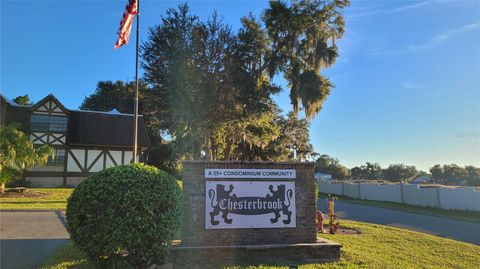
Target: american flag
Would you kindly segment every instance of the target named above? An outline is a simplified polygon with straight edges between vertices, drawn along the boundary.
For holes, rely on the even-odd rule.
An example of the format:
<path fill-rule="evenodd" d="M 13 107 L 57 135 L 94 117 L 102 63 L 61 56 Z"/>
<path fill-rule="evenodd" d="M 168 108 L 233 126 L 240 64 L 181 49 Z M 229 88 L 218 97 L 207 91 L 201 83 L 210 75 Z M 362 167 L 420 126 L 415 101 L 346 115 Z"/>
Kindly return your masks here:
<path fill-rule="evenodd" d="M 118 48 L 125 44 L 127 44 L 129 40 L 130 36 L 131 28 L 135 15 L 137 15 L 138 11 L 138 4 L 137 0 L 128 0 L 125 11 L 123 15 L 122 20 L 120 23 L 120 27 L 118 33 L 119 37 L 114 47 L 114 48 Z"/>

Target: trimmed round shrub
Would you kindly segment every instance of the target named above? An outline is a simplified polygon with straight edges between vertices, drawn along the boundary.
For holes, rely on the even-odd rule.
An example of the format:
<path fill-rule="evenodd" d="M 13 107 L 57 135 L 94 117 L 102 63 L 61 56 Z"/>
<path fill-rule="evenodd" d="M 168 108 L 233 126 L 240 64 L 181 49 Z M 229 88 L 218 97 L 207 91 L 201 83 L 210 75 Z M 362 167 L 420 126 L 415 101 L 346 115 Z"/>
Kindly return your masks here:
<path fill-rule="evenodd" d="M 181 193 L 176 179 L 167 173 L 156 168 L 142 164 L 131 164 L 107 169 L 89 177 L 77 187 L 68 200 L 66 215 L 67 229 L 75 245 L 85 253 L 90 262 L 101 268 L 145 268 L 152 264 L 161 264 L 165 262 L 171 242 L 180 226 L 181 210 Z"/>

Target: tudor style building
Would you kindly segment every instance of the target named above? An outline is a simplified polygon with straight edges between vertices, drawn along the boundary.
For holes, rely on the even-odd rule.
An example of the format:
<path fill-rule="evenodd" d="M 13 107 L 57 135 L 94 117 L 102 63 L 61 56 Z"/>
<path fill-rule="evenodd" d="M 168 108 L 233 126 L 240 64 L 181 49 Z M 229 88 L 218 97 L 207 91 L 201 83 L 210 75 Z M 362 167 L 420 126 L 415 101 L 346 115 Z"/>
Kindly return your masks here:
<path fill-rule="evenodd" d="M 133 159 L 132 152 L 133 134 L 132 136 L 133 115 L 120 113 L 115 110 L 109 112 L 74 110 L 67 109 L 52 95 L 47 96 L 33 105 L 19 105 L 7 99 L 0 95 L 0 127 L 14 123 L 21 123 L 21 130 L 28 134 L 34 145 L 48 144 L 54 148 L 55 152 L 54 157 L 49 159 L 47 165 L 30 169 L 25 172 L 25 179 L 31 187 L 51 187 L 76 186 L 90 174 L 113 166 L 130 163 Z M 140 115 L 138 134 L 139 153 L 149 146 L 150 142 Z"/>

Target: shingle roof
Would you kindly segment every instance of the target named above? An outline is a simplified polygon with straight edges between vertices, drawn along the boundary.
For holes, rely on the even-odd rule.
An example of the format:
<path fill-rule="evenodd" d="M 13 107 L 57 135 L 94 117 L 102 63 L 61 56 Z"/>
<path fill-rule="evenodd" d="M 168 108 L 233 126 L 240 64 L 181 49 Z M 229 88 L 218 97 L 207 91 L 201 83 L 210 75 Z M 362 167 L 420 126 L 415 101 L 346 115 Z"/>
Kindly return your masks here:
<path fill-rule="evenodd" d="M 69 116 L 67 144 L 74 145 L 103 146 L 131 147 L 133 143 L 133 114 L 123 114 L 116 111 L 105 112 L 100 111 L 71 110 L 66 108 L 52 95 L 47 96 L 35 104 L 26 106 L 15 104 L 0 94 L 0 101 L 2 105 L 2 111 L 6 112 L 6 120 L 1 124 L 7 124 L 17 122 L 22 123 L 22 129 L 27 132 L 29 128 L 31 111 L 48 99 L 55 101 Z M 150 146 L 150 141 L 143 123 L 143 117 L 139 115 L 138 140 L 138 147 L 146 147 Z"/>
<path fill-rule="evenodd" d="M 1 95 L 0 96 L 0 125 L 8 125 L 12 123 L 21 123 L 20 130 L 25 132 L 29 132 L 29 121 L 30 119 L 28 109 L 31 107 L 28 105 L 21 105 L 17 104 Z"/>
<path fill-rule="evenodd" d="M 68 132 L 68 144 L 73 145 L 97 145 L 120 146 L 129 146 L 133 144 L 133 118 L 131 115 L 119 114 L 99 113 L 92 111 L 71 111 Z M 138 140 L 138 147 L 148 147 L 150 142 L 144 126 L 142 117 L 139 117 Z"/>

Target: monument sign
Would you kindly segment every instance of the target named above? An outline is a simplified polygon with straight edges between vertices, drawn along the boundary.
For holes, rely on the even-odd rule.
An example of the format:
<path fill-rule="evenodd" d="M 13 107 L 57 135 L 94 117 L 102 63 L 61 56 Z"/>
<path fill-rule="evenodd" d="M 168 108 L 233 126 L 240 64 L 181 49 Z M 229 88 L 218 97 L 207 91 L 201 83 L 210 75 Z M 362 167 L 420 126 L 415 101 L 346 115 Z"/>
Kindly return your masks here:
<path fill-rule="evenodd" d="M 301 260 L 330 261 L 339 259 L 340 245 L 326 240 L 318 241 L 315 222 L 316 208 L 314 181 L 314 164 L 298 162 L 290 163 L 256 162 L 189 161 L 188 161 L 183 163 L 183 220 L 181 236 L 181 243 L 174 248 L 174 254 L 189 260 L 212 257 L 227 259 L 275 258 L 293 260 Z"/>
<path fill-rule="evenodd" d="M 295 186 L 294 182 L 268 181 L 206 181 L 206 192 L 208 195 L 205 206 L 205 229 L 251 228 L 282 228 L 295 227 L 296 222 L 295 205 Z"/>

